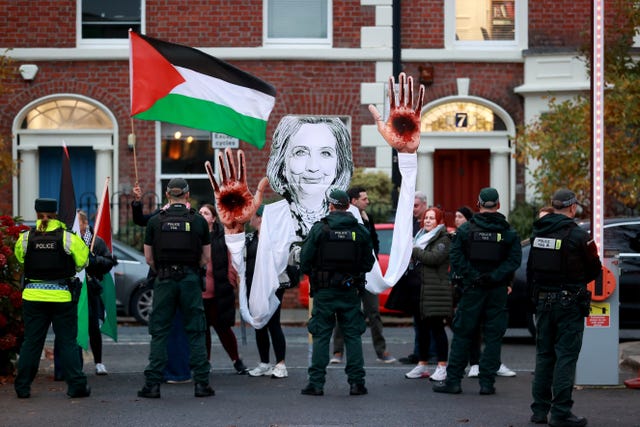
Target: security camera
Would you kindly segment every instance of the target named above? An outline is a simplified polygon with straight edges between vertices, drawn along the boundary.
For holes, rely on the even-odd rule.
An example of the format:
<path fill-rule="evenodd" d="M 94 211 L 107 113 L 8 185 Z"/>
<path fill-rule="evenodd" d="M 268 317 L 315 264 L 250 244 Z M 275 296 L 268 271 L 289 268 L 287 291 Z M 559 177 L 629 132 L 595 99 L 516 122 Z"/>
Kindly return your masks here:
<path fill-rule="evenodd" d="M 33 80 L 37 74 L 39 69 L 37 65 L 33 64 L 24 64 L 19 67 L 19 71 L 21 75 L 24 80 L 29 81 Z"/>

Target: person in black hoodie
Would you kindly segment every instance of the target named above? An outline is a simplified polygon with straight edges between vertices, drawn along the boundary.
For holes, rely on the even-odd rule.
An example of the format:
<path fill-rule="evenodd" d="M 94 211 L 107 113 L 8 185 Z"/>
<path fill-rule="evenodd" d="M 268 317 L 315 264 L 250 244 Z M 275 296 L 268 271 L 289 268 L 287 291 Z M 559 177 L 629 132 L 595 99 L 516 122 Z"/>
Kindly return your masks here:
<path fill-rule="evenodd" d="M 586 284 L 597 278 L 601 272 L 601 264 L 595 243 L 586 231 L 579 227 L 574 220 L 577 207 L 576 194 L 569 190 L 562 189 L 555 192 L 552 198 L 553 213 L 548 213 L 534 222 L 531 240 L 531 250 L 527 265 L 527 282 L 535 304 L 536 316 L 536 361 L 532 392 L 533 397 L 531 423 L 546 424 L 550 412 L 549 426 L 587 426 L 587 418 L 575 416 L 571 411 L 573 404 L 572 395 L 577 361 L 581 347 L 584 328 L 584 317 L 589 314 L 591 294 L 586 289 Z"/>
<path fill-rule="evenodd" d="M 211 238 L 211 259 L 206 269 L 205 286 L 202 295 L 207 326 L 206 339 L 207 354 L 209 359 L 211 358 L 211 341 L 210 327 L 214 328 L 222 345 L 229 356 L 238 374 L 247 374 L 247 368 L 239 357 L 237 339 L 232 329 L 235 324 L 235 293 L 231 278 L 236 276 L 234 270 L 230 272 L 228 252 L 224 238 L 224 228 L 217 220 L 217 214 L 214 206 L 210 204 L 203 204 L 198 212 L 208 221 Z"/>

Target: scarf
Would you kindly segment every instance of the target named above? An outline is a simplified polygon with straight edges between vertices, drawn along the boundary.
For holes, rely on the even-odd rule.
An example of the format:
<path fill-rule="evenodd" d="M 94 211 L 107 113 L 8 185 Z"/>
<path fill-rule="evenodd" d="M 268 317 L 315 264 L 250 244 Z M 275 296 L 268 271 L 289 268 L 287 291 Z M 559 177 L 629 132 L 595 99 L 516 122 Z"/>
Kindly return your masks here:
<path fill-rule="evenodd" d="M 424 250 L 430 241 L 437 235 L 440 230 L 444 228 L 444 224 L 440 224 L 430 231 L 426 232 L 424 228 L 419 231 L 414 238 L 414 246 Z"/>

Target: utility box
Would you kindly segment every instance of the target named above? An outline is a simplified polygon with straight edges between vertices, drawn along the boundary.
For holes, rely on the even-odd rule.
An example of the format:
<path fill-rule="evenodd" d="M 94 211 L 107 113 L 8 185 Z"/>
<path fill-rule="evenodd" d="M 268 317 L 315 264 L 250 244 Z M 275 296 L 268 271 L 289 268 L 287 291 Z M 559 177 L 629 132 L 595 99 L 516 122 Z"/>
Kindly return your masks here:
<path fill-rule="evenodd" d="M 596 283 L 592 298 L 590 315 L 585 318 L 585 327 L 582 348 L 577 362 L 575 382 L 578 385 L 619 385 L 619 259 L 617 251 L 605 251 L 603 262 L 604 269 L 602 283 Z"/>

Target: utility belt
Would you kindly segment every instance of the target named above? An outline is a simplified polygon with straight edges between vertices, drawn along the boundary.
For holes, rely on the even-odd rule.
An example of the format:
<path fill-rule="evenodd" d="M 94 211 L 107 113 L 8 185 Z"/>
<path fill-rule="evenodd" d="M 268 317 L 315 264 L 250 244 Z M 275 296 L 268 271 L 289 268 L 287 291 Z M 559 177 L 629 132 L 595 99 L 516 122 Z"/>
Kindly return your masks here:
<path fill-rule="evenodd" d="M 311 278 L 311 291 L 314 292 L 320 289 L 334 288 L 351 289 L 363 290 L 367 281 L 362 277 L 344 273 L 328 271 L 313 271 Z"/>
<path fill-rule="evenodd" d="M 31 280 L 25 277 L 24 288 L 27 289 L 38 289 L 62 291 L 69 291 L 71 295 L 73 303 L 77 303 L 79 299 L 82 287 L 82 282 L 76 277 L 69 278 L 35 282 L 31 282 Z"/>
<path fill-rule="evenodd" d="M 553 291 L 539 291 L 537 299 L 538 303 L 543 305 L 547 310 L 553 304 L 559 304 L 564 307 L 567 307 L 573 305 L 577 305 L 580 311 L 583 316 L 588 316 L 590 312 L 591 292 L 585 288 L 578 288 L 574 289 L 565 289 Z"/>
<path fill-rule="evenodd" d="M 187 274 L 192 273 L 197 275 L 199 273 L 197 268 L 192 266 L 182 265 L 163 265 L 157 269 L 157 278 L 160 280 L 170 280 L 179 281 L 185 278 Z"/>

